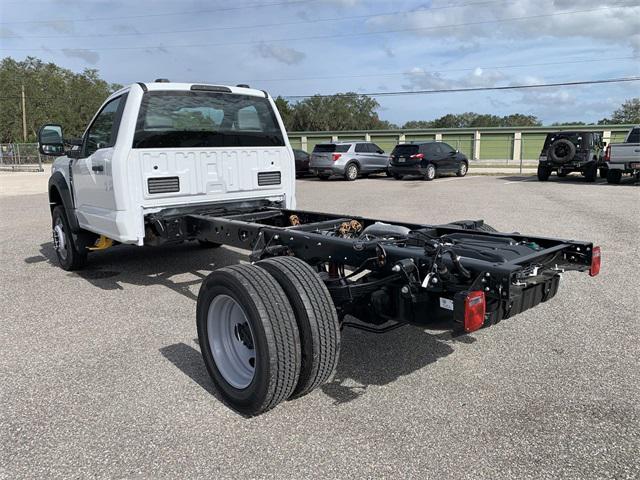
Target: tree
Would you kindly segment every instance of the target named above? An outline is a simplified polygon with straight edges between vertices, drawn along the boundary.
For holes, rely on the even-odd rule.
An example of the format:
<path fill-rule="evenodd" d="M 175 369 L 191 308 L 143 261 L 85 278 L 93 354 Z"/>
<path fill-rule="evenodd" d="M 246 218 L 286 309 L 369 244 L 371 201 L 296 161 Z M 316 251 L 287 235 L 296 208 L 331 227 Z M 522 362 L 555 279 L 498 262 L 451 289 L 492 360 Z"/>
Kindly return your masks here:
<path fill-rule="evenodd" d="M 58 123 L 62 125 L 67 137 L 78 136 L 83 132 L 91 118 L 107 96 L 120 87 L 116 84 L 110 84 L 99 77 L 97 70 L 88 69 L 81 73 L 75 73 L 51 63 L 45 63 L 35 57 L 27 57 L 23 62 L 7 57 L 0 61 L 0 83 L 2 90 L 0 97 L 0 142 L 13 142 L 22 140 L 22 120 L 21 91 L 23 84 L 25 89 L 28 141 L 35 141 L 38 128 L 45 123 Z"/>
<path fill-rule="evenodd" d="M 598 124 L 636 124 L 640 123 L 640 97 L 636 97 L 625 101 L 618 109 L 617 109 L 612 113 L 611 118 L 604 118 L 599 121 Z"/>
<path fill-rule="evenodd" d="M 287 129 L 293 131 L 356 130 L 363 130 L 397 128 L 396 126 L 380 119 L 376 111 L 380 106 L 375 99 L 352 92 L 348 92 L 329 96 L 322 96 L 318 95 L 307 98 L 295 104 L 291 104 L 282 98 L 276 99 L 281 115 L 284 109 L 283 119 Z"/>
<path fill-rule="evenodd" d="M 432 128 L 432 121 L 424 120 L 414 120 L 404 123 L 404 124 L 402 128 L 405 129 L 427 129 Z"/>
<path fill-rule="evenodd" d="M 553 126 L 572 126 L 577 125 L 575 126 L 588 125 L 584 122 L 580 121 L 572 121 L 568 122 L 555 122 L 550 125 Z"/>
<path fill-rule="evenodd" d="M 409 121 L 404 124 L 403 128 L 471 128 L 494 127 L 538 126 L 542 124 L 534 115 L 526 115 L 517 113 L 501 117 L 491 114 L 480 114 L 473 112 L 466 112 L 459 114 L 447 114 L 441 117 L 431 121 L 419 120 L 421 121 Z"/>

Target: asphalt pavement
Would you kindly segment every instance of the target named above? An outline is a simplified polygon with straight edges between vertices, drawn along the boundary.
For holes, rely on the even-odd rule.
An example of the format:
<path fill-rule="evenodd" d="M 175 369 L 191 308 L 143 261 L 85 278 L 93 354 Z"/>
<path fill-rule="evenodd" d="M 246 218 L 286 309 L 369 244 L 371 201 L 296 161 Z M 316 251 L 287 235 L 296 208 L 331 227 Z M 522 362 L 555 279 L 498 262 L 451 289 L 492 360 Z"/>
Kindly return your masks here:
<path fill-rule="evenodd" d="M 580 176 L 540 183 L 530 176 L 448 177 L 431 182 L 373 177 L 353 182 L 298 180 L 298 208 L 428 223 L 482 218 L 499 230 L 592 241 L 602 246 L 603 272 L 593 279 L 586 274 L 567 273 L 555 299 L 490 328 L 453 339 L 448 332 L 406 326 L 381 336 L 351 329 L 343 330 L 340 362 L 334 380 L 306 397 L 284 403 L 261 417 L 246 419 L 221 403 L 205 370 L 195 338 L 195 301 L 202 278 L 215 268 L 247 260 L 245 252 L 227 248 L 205 251 L 192 244 L 158 248 L 118 247 L 91 255 L 88 269 L 72 274 L 57 268 L 50 235 L 50 217 L 45 193 L 22 194 L 4 177 L 0 205 L 0 319 L 0 478 L 398 478 L 443 479 L 640 478 L 640 283 L 639 279 L 640 189 L 629 182 L 622 185 L 587 184 Z"/>

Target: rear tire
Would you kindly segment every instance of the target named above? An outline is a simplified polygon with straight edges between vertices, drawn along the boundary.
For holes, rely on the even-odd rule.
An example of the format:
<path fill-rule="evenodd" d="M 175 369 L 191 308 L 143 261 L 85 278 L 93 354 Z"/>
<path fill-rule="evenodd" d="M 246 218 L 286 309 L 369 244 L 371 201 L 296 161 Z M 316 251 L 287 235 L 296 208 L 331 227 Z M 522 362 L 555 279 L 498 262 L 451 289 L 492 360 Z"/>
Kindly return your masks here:
<path fill-rule="evenodd" d="M 606 179 L 608 175 L 608 168 L 600 168 L 599 171 L 599 177 L 602 179 Z"/>
<path fill-rule="evenodd" d="M 585 180 L 588 182 L 595 182 L 597 177 L 598 170 L 596 165 L 594 163 L 593 165 L 588 167 L 584 172 Z"/>
<path fill-rule="evenodd" d="M 358 177 L 359 172 L 359 168 L 357 164 L 353 163 L 349 164 L 348 164 L 345 170 L 344 177 L 347 181 L 353 181 L 357 179 Z"/>
<path fill-rule="evenodd" d="M 262 269 L 252 265 L 236 265 L 215 270 L 204 281 L 198 295 L 196 319 L 198 338 L 205 366 L 220 394 L 229 406 L 247 415 L 257 415 L 274 407 L 292 394 L 300 373 L 301 355 L 298 329 L 295 316 L 284 292 L 275 279 Z"/>
<path fill-rule="evenodd" d="M 59 264 L 64 270 L 69 271 L 79 270 L 85 266 L 87 262 L 88 251 L 83 243 L 79 245 L 71 230 L 64 207 L 59 205 L 52 210 L 52 231 L 54 247 Z"/>
<path fill-rule="evenodd" d="M 433 164 L 429 163 L 426 168 L 426 173 L 425 171 L 424 179 L 428 181 L 431 181 L 436 178 L 436 168 Z"/>
<path fill-rule="evenodd" d="M 299 258 L 282 256 L 259 261 L 256 265 L 264 269 L 277 281 L 284 291 L 294 311 L 300 336 L 302 357 L 300 376 L 292 394 L 293 398 L 304 396 L 329 380 L 338 363 L 340 342 L 340 330 L 338 317 L 329 291 L 313 269 Z"/>
<path fill-rule="evenodd" d="M 622 177 L 622 173 L 620 170 L 614 169 L 609 169 L 607 173 L 607 183 L 612 184 L 620 184 L 621 182 Z"/>
<path fill-rule="evenodd" d="M 539 164 L 537 171 L 537 177 L 539 181 L 547 181 L 549 178 L 551 174 L 551 168 L 544 166 L 540 166 Z"/>

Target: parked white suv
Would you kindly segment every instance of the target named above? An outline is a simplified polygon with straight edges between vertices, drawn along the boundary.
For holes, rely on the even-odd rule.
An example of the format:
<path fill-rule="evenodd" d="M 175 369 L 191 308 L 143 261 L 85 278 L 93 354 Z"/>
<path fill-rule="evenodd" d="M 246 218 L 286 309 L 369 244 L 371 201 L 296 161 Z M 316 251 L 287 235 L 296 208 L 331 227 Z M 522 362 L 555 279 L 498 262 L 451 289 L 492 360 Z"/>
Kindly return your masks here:
<path fill-rule="evenodd" d="M 60 125 L 44 125 L 39 132 L 40 149 L 43 154 L 65 154 L 54 161 L 49 186 L 49 195 L 54 220 L 53 237 L 60 264 L 68 270 L 84 265 L 87 248 L 101 248 L 113 242 L 141 245 L 154 243 L 155 233 L 148 226 L 154 212 L 187 206 L 195 211 L 202 207 L 210 208 L 220 202 L 241 203 L 266 201 L 288 208 L 295 208 L 295 173 L 294 158 L 282 121 L 271 97 L 264 91 L 243 87 L 157 82 L 132 84 L 116 92 L 107 99 L 89 124 L 82 138 L 65 141 Z"/>

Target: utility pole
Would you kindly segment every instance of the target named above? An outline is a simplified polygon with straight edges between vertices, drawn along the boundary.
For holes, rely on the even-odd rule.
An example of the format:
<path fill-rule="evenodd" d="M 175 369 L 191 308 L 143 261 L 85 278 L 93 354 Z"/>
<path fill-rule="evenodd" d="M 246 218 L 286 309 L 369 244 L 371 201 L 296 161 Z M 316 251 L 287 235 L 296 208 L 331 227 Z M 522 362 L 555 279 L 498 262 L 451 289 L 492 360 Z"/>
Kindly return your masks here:
<path fill-rule="evenodd" d="M 26 112 L 26 101 L 24 84 L 22 84 L 21 94 L 22 110 L 22 116 L 23 136 L 23 140 L 26 144 L 27 140 L 27 133 Z"/>

